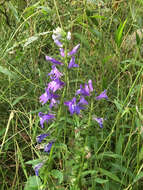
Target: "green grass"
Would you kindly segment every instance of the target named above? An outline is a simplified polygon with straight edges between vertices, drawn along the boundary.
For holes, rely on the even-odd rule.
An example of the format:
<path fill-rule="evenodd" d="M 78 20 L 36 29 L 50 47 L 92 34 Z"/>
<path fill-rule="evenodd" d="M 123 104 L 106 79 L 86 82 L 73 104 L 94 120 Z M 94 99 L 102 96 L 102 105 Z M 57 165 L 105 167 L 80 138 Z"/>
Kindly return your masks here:
<path fill-rule="evenodd" d="M 22 1 L 11 0 L 0 3 L 0 45 L 0 161 L 0 190 L 10 189 L 17 190 L 27 189 L 32 190 L 40 189 L 80 190 L 142 190 L 143 186 L 143 148 L 142 144 L 143 138 L 143 80 L 142 41 L 141 37 L 137 35 L 134 45 L 128 41 L 128 37 L 138 30 L 143 28 L 143 0 L 136 0 L 120 1 L 117 5 L 114 1 L 108 0 L 100 1 L 88 0 L 74 0 L 70 1 L 66 0 L 38 0 Z M 69 46 L 70 49 L 80 42 L 81 46 L 76 56 L 76 61 L 80 67 L 68 72 L 70 90 L 66 92 L 66 100 L 71 100 L 80 84 L 86 83 L 89 79 L 93 80 L 95 91 L 99 94 L 106 88 L 109 100 L 96 101 L 94 96 L 88 98 L 89 104 L 87 109 L 83 111 L 80 117 L 76 116 L 71 117 L 65 106 L 55 111 L 60 117 L 52 123 L 44 127 L 44 132 L 50 132 L 51 135 L 47 138 L 47 143 L 54 138 L 55 142 L 51 150 L 50 155 L 44 154 L 42 150 L 36 147 L 36 136 L 43 132 L 39 124 L 38 111 L 48 109 L 48 104 L 42 107 L 39 101 L 39 96 L 44 93 L 45 85 L 50 80 L 46 77 L 51 68 L 51 64 L 44 59 L 46 54 L 59 60 L 59 52 L 52 40 L 52 30 L 59 26 L 66 31 L 71 31 L 72 35 L 72 39 Z M 46 160 L 44 165 L 41 169 L 39 178 L 36 177 L 32 166 L 42 160 Z M 103 129 L 102 130 L 93 118 L 94 116 L 106 118 Z"/>

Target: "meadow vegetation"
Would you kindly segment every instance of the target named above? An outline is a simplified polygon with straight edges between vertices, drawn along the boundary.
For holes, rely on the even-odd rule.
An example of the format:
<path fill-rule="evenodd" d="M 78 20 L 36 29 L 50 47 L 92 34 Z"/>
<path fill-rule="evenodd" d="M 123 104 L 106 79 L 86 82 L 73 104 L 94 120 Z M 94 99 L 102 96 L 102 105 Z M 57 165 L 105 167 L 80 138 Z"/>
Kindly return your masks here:
<path fill-rule="evenodd" d="M 0 2 L 0 190 L 12 190 L 57 190 L 143 190 L 143 72 L 143 49 L 142 41 L 143 19 L 143 0 L 127 0 L 123 1 L 113 0 L 18 0 L 5 0 Z M 70 50 L 78 44 L 81 44 L 76 55 L 76 63 L 80 66 L 67 72 L 63 69 L 64 77 L 70 88 L 66 89 L 66 101 L 71 100 L 80 86 L 86 84 L 91 78 L 94 90 L 92 96 L 88 97 L 88 104 L 85 110 L 81 110 L 80 114 L 70 114 L 67 107 L 60 103 L 58 109 L 53 112 L 58 115 L 58 118 L 41 128 L 38 113 L 49 110 L 49 104 L 40 105 L 39 98 L 45 91 L 45 86 L 50 80 L 48 74 L 51 70 L 51 63 L 44 58 L 48 55 L 60 61 L 59 49 L 53 41 L 52 36 L 53 32 L 57 27 L 61 27 L 65 32 L 71 31 L 71 39 L 68 47 Z M 37 143 L 36 138 L 41 133 L 48 133 L 49 135 L 44 140 L 45 143 L 53 142 L 52 147 L 49 153 L 43 151 L 43 144 Z M 96 96 L 106 89 L 107 91 L 108 99 L 96 100 Z M 37 164 L 44 160 L 44 164 L 39 170 L 39 176 L 36 176 L 34 169 Z M 103 127 L 102 129 L 95 118 L 104 118 Z"/>

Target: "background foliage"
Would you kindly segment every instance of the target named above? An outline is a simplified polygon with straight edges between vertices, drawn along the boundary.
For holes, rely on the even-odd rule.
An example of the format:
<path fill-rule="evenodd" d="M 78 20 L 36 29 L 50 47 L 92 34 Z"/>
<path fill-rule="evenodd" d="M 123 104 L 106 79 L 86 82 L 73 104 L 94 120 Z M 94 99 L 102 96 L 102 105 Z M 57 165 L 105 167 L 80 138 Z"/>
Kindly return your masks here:
<path fill-rule="evenodd" d="M 142 48 L 143 0 L 130 0 L 126 1 L 108 0 L 47 0 L 6 0 L 0 2 L 0 144 L 0 153 L 1 157 L 0 162 L 0 189 L 12 189 L 17 190 L 24 189 L 41 189 L 35 184 L 35 180 L 44 189 L 64 189 L 77 190 L 98 189 L 111 190 L 115 189 L 122 190 L 141 190 L 143 187 L 143 174 L 142 170 L 143 166 L 143 129 L 143 63 L 142 59 L 143 53 Z M 71 48 L 79 42 L 81 45 L 78 61 L 80 68 L 77 73 L 72 73 L 70 84 L 74 90 L 71 93 L 71 98 L 77 88 L 79 81 L 85 83 L 88 79 L 92 79 L 97 93 L 107 88 L 109 100 L 95 103 L 95 99 L 93 98 L 94 105 L 92 109 L 89 107 L 89 111 L 85 111 L 83 118 L 70 118 L 66 124 L 64 116 L 58 123 L 56 127 L 59 132 L 60 136 L 51 153 L 46 166 L 41 170 L 42 182 L 34 176 L 34 172 L 31 165 L 26 164 L 27 161 L 37 159 L 40 154 L 36 147 L 36 137 L 41 131 L 37 115 L 41 106 L 38 98 L 43 92 L 47 79 L 47 74 L 50 70 L 49 63 L 45 61 L 45 55 L 56 57 L 58 51 L 52 41 L 52 30 L 61 25 L 67 31 L 71 30 L 72 36 L 72 41 Z M 104 124 L 104 128 L 100 129 L 98 125 L 91 117 L 90 112 L 93 115 L 102 115 L 106 120 Z M 66 135 L 61 132 L 66 129 Z"/>

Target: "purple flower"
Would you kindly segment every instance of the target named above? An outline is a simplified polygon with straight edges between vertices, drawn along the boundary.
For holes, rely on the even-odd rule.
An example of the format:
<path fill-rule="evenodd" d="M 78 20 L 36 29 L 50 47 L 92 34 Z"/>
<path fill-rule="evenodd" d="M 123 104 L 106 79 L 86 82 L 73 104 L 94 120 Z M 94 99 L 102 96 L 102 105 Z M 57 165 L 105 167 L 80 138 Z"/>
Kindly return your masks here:
<path fill-rule="evenodd" d="M 55 106 L 56 106 L 57 102 L 58 103 L 60 102 L 58 101 L 54 98 L 51 98 L 50 103 L 50 107 L 49 105 L 50 109 Z M 58 94 L 57 96 L 59 97 Z"/>
<path fill-rule="evenodd" d="M 65 56 L 64 49 L 62 48 L 58 49 L 60 50 L 60 54 L 63 58 Z"/>
<path fill-rule="evenodd" d="M 81 88 L 77 90 L 76 95 L 82 94 L 80 95 L 85 96 L 90 96 L 90 92 L 94 91 L 93 90 L 92 84 L 92 80 L 89 80 L 87 85 L 86 83 L 84 89 L 81 84 L 80 87 Z"/>
<path fill-rule="evenodd" d="M 68 66 L 69 69 L 73 67 L 78 67 L 78 64 L 75 63 L 75 58 L 76 57 L 72 56 Z"/>
<path fill-rule="evenodd" d="M 88 103 L 83 96 L 82 98 L 81 96 L 79 103 L 77 104 L 82 105 L 88 105 Z"/>
<path fill-rule="evenodd" d="M 51 78 L 52 80 L 59 79 L 62 75 L 63 77 L 63 74 L 59 72 L 59 71 L 54 64 L 53 66 L 52 64 L 52 69 L 50 73 L 48 75 L 50 76 L 51 75 L 50 79 Z"/>
<path fill-rule="evenodd" d="M 54 80 L 48 83 L 48 88 L 46 89 L 53 91 L 51 92 L 56 92 L 57 90 L 62 88 L 64 84 L 64 82 L 63 82 L 58 79 Z"/>
<path fill-rule="evenodd" d="M 104 119 L 102 118 L 94 118 L 94 120 L 96 120 L 100 127 L 101 128 L 103 128 L 103 123 Z"/>
<path fill-rule="evenodd" d="M 58 61 L 55 59 L 49 56 L 45 56 L 46 60 L 52 62 L 54 64 L 63 65 L 63 63 Z"/>
<path fill-rule="evenodd" d="M 46 89 L 45 93 L 40 96 L 40 101 L 42 104 L 43 106 L 48 100 L 52 100 L 50 101 L 54 102 L 52 101 L 56 102 L 56 99 L 59 98 L 59 95 L 57 95 L 51 92 L 47 89 Z"/>
<path fill-rule="evenodd" d="M 55 116 L 51 114 L 45 114 L 41 112 L 39 112 L 40 122 L 41 127 L 44 128 L 44 122 L 47 122 L 48 124 L 49 120 L 50 120 L 54 118 L 55 118 Z"/>
<path fill-rule="evenodd" d="M 50 135 L 48 134 L 42 134 L 38 136 L 37 135 L 36 140 L 39 144 L 40 142 L 41 144 L 42 140 L 48 136 Z"/>
<path fill-rule="evenodd" d="M 103 99 L 108 99 L 108 97 L 106 93 L 107 93 L 107 90 L 104 90 L 100 95 L 96 97 L 96 100 L 99 100 L 105 98 Z"/>
<path fill-rule="evenodd" d="M 61 48 L 62 46 L 63 48 L 63 44 L 57 39 L 55 39 L 54 42 L 57 46 Z"/>
<path fill-rule="evenodd" d="M 72 116 L 74 113 L 78 114 L 81 112 L 79 111 L 84 109 L 86 108 L 82 106 L 88 104 L 88 103 L 84 98 L 84 97 L 81 98 L 79 102 L 80 103 L 76 103 L 76 98 L 75 97 L 71 100 L 63 103 L 67 106 L 68 106 L 69 110 L 69 111 L 71 114 Z"/>
<path fill-rule="evenodd" d="M 36 177 L 37 176 L 39 176 L 39 170 L 43 165 L 43 163 L 41 163 L 37 164 L 34 168 Z"/>
<path fill-rule="evenodd" d="M 74 114 L 76 105 L 76 98 L 75 97 L 71 100 L 63 103 L 70 108 L 69 109 L 69 110 L 72 116 Z"/>
<path fill-rule="evenodd" d="M 94 91 L 93 90 L 92 81 L 91 78 L 88 82 L 88 84 L 90 92 Z"/>
<path fill-rule="evenodd" d="M 72 49 L 73 50 L 69 52 L 68 55 L 72 56 L 72 55 L 76 54 L 76 53 L 80 46 L 80 44 L 77 45 Z"/>
<path fill-rule="evenodd" d="M 44 146 L 44 151 L 48 153 L 49 154 L 51 150 L 52 146 L 54 142 L 52 141 L 50 142 Z"/>

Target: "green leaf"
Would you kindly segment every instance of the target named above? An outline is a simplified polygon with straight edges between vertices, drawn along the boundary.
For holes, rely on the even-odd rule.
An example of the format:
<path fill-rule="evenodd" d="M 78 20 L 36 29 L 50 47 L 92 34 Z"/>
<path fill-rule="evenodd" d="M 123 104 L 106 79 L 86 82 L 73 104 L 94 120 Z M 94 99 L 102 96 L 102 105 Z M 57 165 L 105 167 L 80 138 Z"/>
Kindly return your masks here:
<path fill-rule="evenodd" d="M 52 169 L 51 174 L 54 178 L 58 179 L 59 183 L 62 183 L 63 179 L 63 173 L 61 171 L 57 170 L 53 170 Z"/>
<path fill-rule="evenodd" d="M 139 34 L 136 32 L 136 41 L 137 45 L 140 45 L 141 41 Z"/>
<path fill-rule="evenodd" d="M 18 14 L 17 10 L 16 9 L 13 5 L 11 1 L 7 2 L 7 4 L 12 13 L 17 20 L 18 22 L 20 20 Z"/>
<path fill-rule="evenodd" d="M 16 105 L 17 103 L 25 97 L 25 95 L 18 97 L 12 102 L 12 106 Z"/>
<path fill-rule="evenodd" d="M 122 105 L 119 101 L 119 100 L 114 99 L 114 102 L 118 110 L 122 112 L 123 111 L 122 106 Z"/>
<path fill-rule="evenodd" d="M 1 66 L 0 67 L 0 72 L 10 77 L 11 78 L 17 78 L 15 73 L 12 72 L 5 68 Z"/>
<path fill-rule="evenodd" d="M 36 34 L 35 36 L 29 37 L 26 42 L 23 46 L 24 47 L 25 47 L 32 43 L 38 39 L 38 36 Z"/>
<path fill-rule="evenodd" d="M 103 152 L 105 153 L 101 153 L 97 156 L 97 160 L 98 159 L 102 158 L 101 159 L 104 157 L 107 157 L 112 158 L 121 159 L 123 157 L 118 154 L 116 154 L 112 152 Z"/>
<path fill-rule="evenodd" d="M 40 190 L 41 189 L 40 186 L 42 186 L 42 183 L 39 177 L 37 176 L 30 176 L 28 179 L 24 188 L 24 190 Z"/>
<path fill-rule="evenodd" d="M 43 112 L 48 110 L 47 105 L 46 105 L 42 107 L 33 111 L 28 112 L 31 114 L 34 114 L 39 112 Z"/>
<path fill-rule="evenodd" d="M 96 175 L 98 172 L 94 170 L 90 170 L 82 172 L 81 176 L 83 177 L 89 175 L 89 174 L 94 175 Z"/>
<path fill-rule="evenodd" d="M 143 63 L 142 63 L 139 61 L 132 61 L 131 64 L 138 66 L 143 67 Z"/>
<path fill-rule="evenodd" d="M 121 132 L 118 140 L 116 144 L 116 152 L 119 156 L 120 155 L 122 154 L 122 150 L 124 141 L 124 136 L 122 134 Z"/>
<path fill-rule="evenodd" d="M 30 160 L 24 163 L 28 164 L 32 164 L 30 165 L 34 166 L 40 163 L 41 162 L 43 161 L 40 159 L 36 159 L 34 160 Z"/>
<path fill-rule="evenodd" d="M 110 180 L 105 180 L 100 178 L 96 178 L 95 181 L 96 182 L 102 184 L 106 183 Z"/>
<path fill-rule="evenodd" d="M 114 174 L 106 170 L 101 168 L 97 168 L 98 171 L 102 173 L 102 175 L 108 176 L 110 178 L 119 183 L 123 183 L 124 182 L 120 182 L 122 181 Z"/>
<path fill-rule="evenodd" d="M 122 41 L 123 31 L 124 28 L 127 21 L 127 18 L 124 22 L 124 23 L 121 22 L 115 34 L 115 41 L 118 47 L 120 47 Z"/>
<path fill-rule="evenodd" d="M 143 172 L 139 172 L 141 173 L 137 174 L 133 182 L 133 184 L 140 180 L 142 177 L 143 179 Z"/>

